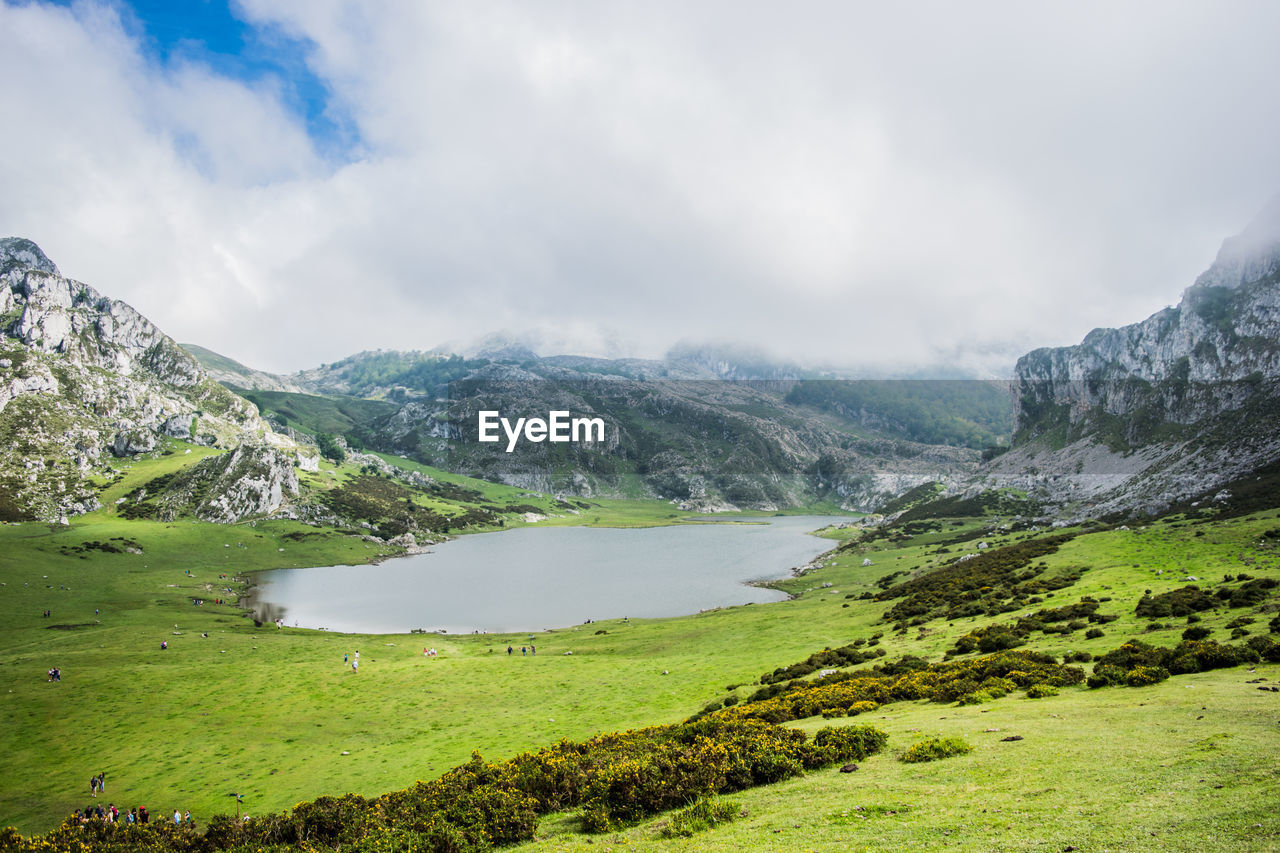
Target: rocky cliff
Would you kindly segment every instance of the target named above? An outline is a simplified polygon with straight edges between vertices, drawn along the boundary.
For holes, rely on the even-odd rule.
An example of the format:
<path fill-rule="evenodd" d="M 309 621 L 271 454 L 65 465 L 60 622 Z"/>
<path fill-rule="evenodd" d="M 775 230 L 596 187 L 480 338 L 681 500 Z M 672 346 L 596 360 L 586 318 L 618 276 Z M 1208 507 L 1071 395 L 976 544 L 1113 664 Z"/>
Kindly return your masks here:
<path fill-rule="evenodd" d="M 104 297 L 89 286 L 66 278 L 33 242 L 18 238 L 0 239 L 0 517 L 54 519 L 96 508 L 96 485 L 115 477 L 112 458 L 150 452 L 168 436 L 211 446 L 236 447 L 245 442 L 282 446 L 289 442 L 272 432 L 259 417 L 255 407 L 209 378 L 196 360 L 127 303 Z"/>
<path fill-rule="evenodd" d="M 1225 241 L 1214 263 L 1183 293 L 1180 303 L 1126 328 L 1094 330 L 1077 346 L 1032 351 L 1017 362 L 1014 392 L 1017 419 L 1014 450 L 995 461 L 986 473 L 989 482 L 1023 486 L 1059 504 L 1089 515 L 1117 511 L 1155 511 L 1185 499 L 1204 495 L 1280 458 L 1280 200 L 1277 196 L 1241 234 Z"/>

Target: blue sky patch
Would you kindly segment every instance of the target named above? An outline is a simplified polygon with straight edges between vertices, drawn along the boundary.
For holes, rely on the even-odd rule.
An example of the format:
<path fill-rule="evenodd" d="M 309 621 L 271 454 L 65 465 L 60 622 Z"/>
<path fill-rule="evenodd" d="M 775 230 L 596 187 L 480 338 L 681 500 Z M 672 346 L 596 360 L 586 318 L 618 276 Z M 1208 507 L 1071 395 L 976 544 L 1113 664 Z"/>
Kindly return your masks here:
<path fill-rule="evenodd" d="M 205 65 L 219 75 L 252 84 L 270 76 L 279 81 L 283 103 L 302 119 L 319 154 L 327 159 L 345 160 L 359 140 L 354 124 L 331 100 L 330 88 L 306 65 L 310 42 L 291 37 L 275 27 L 259 27 L 243 21 L 235 3 L 224 0 L 114 0 L 126 30 L 139 39 L 145 58 L 162 67 L 179 61 Z M 70 6 L 72 0 L 53 0 L 55 5 Z"/>

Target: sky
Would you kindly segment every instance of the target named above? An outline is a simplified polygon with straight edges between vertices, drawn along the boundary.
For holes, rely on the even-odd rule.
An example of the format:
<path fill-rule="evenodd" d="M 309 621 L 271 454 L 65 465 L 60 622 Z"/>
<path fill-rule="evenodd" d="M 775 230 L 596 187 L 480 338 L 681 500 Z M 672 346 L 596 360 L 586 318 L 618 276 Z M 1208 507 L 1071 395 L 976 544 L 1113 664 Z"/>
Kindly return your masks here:
<path fill-rule="evenodd" d="M 272 372 L 303 370 L 365 349 L 458 349 L 495 332 L 530 338 L 545 353 L 656 357 L 678 342 L 742 344 L 800 363 L 875 369 L 941 364 L 999 376 L 1027 349 L 1076 343 L 1092 328 L 1137 322 L 1178 297 L 1280 188 L 1280 5 L 1273 2 L 974 2 L 631 2 L 344 0 L 0 0 L 0 235 L 34 239 L 66 275 L 131 304 L 172 336 Z"/>

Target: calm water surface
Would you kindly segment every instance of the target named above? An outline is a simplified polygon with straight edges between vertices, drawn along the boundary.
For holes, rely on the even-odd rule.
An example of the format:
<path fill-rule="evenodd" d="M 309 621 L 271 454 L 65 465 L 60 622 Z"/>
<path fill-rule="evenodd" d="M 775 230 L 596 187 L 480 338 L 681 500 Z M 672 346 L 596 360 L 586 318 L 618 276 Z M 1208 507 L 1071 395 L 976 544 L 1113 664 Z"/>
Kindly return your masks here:
<path fill-rule="evenodd" d="M 782 578 L 835 544 L 808 534 L 839 519 L 829 517 L 779 517 L 762 520 L 768 523 L 694 524 L 642 529 L 585 528 L 524 528 L 498 533 L 468 535 L 431 548 L 431 553 L 393 559 L 376 566 L 338 566 L 258 572 L 255 609 L 290 625 L 358 633 L 397 633 L 419 628 L 453 633 L 531 631 L 582 623 L 589 619 L 676 616 L 716 607 L 781 600 L 783 593 L 744 585 L 744 581 Z"/>

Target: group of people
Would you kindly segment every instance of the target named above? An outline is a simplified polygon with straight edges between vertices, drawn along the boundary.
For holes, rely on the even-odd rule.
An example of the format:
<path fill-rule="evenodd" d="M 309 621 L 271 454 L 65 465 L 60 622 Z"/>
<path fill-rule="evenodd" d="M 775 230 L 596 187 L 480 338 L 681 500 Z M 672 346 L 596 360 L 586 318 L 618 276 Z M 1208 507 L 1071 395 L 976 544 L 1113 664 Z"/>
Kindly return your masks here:
<path fill-rule="evenodd" d="M 128 812 L 121 812 L 113 802 L 105 807 L 100 804 L 92 804 L 81 810 L 77 809 L 73 813 L 73 817 L 83 823 L 87 823 L 91 820 L 100 820 L 107 823 L 145 824 L 150 822 L 150 814 L 145 806 L 131 808 Z M 92 796 L 96 798 L 105 791 L 105 771 L 91 777 L 90 786 Z M 176 808 L 172 817 L 173 824 L 195 826 L 190 811 L 182 812 Z"/>
<path fill-rule="evenodd" d="M 84 810 L 76 809 L 71 816 L 82 823 L 87 823 L 91 820 L 99 820 L 106 823 L 145 824 L 150 823 L 150 814 L 145 806 L 131 808 L 128 812 L 122 812 L 113 804 L 104 807 L 100 804 L 86 806 Z M 175 826 L 180 825 L 194 826 L 194 821 L 189 810 L 185 812 L 175 809 L 171 820 Z"/>
<path fill-rule="evenodd" d="M 520 650 L 523 656 L 526 656 L 530 654 L 536 655 L 536 646 L 530 644 L 527 646 L 522 646 Z M 515 650 L 512 646 L 508 646 L 507 652 L 511 656 Z"/>
<path fill-rule="evenodd" d="M 60 668 L 54 667 L 48 671 L 48 680 L 51 682 L 59 682 L 61 677 Z"/>

